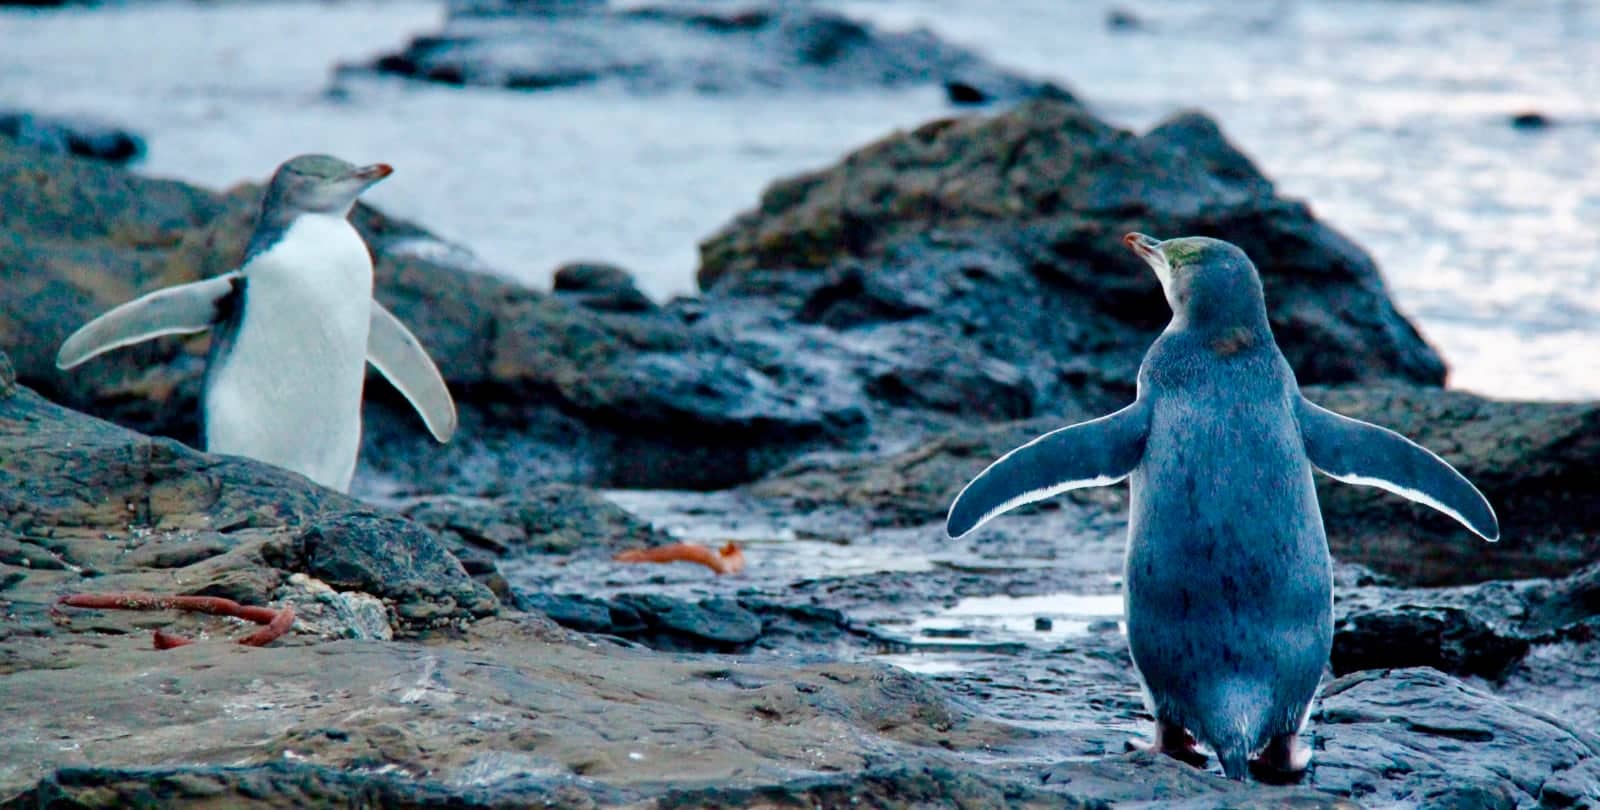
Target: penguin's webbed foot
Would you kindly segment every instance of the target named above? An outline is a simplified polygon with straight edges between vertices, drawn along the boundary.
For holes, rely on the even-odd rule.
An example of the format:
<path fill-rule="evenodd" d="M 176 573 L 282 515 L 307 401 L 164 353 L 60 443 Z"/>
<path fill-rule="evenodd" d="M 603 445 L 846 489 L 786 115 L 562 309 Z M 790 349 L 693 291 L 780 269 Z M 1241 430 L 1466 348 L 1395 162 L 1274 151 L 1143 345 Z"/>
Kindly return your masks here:
<path fill-rule="evenodd" d="M 1311 759 L 1311 749 L 1296 733 L 1291 733 L 1274 736 L 1261 754 L 1250 761 L 1250 772 L 1257 781 L 1268 784 L 1290 784 L 1298 782 L 1304 777 Z"/>
<path fill-rule="evenodd" d="M 1153 741 L 1129 740 L 1126 747 L 1131 751 L 1152 751 L 1163 754 L 1197 768 L 1205 768 L 1208 762 L 1208 757 L 1197 749 L 1197 742 L 1189 732 L 1180 726 L 1158 720 Z"/>

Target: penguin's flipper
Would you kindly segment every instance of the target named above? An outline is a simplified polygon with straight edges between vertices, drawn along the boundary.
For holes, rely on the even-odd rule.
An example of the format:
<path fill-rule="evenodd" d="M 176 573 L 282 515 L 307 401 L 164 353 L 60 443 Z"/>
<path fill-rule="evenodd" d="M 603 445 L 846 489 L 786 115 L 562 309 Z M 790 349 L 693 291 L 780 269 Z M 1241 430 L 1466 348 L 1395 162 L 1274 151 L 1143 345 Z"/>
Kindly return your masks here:
<path fill-rule="evenodd" d="M 432 435 L 441 443 L 449 441 L 457 427 L 457 415 L 451 395 L 440 372 L 416 337 L 391 313 L 374 300 L 371 309 L 369 338 L 367 350 L 367 360 L 406 397 L 421 416 Z"/>
<path fill-rule="evenodd" d="M 1074 489 L 1112 484 L 1128 476 L 1142 458 L 1149 421 L 1149 408 L 1141 399 L 1112 414 L 1047 433 L 1001 457 L 968 483 L 952 504 L 946 523 L 947 534 L 953 538 L 964 536 L 994 517 L 1017 506 L 1037 501 Z"/>
<path fill-rule="evenodd" d="M 64 370 L 73 368 L 105 352 L 166 335 L 197 333 L 212 328 L 228 310 L 231 301 L 243 279 L 237 272 L 200 281 L 158 290 L 121 305 L 94 319 L 74 333 L 62 345 L 57 356 L 57 367 Z"/>
<path fill-rule="evenodd" d="M 1481 492 L 1454 468 L 1437 455 L 1393 431 L 1329 411 L 1301 397 L 1296 412 L 1308 458 L 1315 467 L 1336 480 L 1351 484 L 1374 486 L 1443 512 L 1490 542 L 1499 540 L 1499 527 L 1493 509 Z"/>

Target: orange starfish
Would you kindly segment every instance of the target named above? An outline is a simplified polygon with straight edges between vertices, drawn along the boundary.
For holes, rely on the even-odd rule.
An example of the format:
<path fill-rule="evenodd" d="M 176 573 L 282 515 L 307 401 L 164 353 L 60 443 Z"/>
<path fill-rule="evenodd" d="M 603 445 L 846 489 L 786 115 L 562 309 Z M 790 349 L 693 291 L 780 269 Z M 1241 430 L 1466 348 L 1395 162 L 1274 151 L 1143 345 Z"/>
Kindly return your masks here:
<path fill-rule="evenodd" d="M 288 632 L 294 621 L 294 609 L 286 606 L 280 609 L 242 605 L 232 600 L 218 597 L 165 595 L 137 592 L 111 592 L 98 594 L 86 593 L 70 594 L 61 598 L 57 604 L 80 608 L 146 610 L 172 609 L 233 617 L 266 626 L 238 642 L 247 646 L 265 646 Z M 159 650 L 170 649 L 193 643 L 191 639 L 157 630 L 154 636 L 154 647 Z"/>
<path fill-rule="evenodd" d="M 719 550 L 715 551 L 703 545 L 687 543 L 678 543 L 650 548 L 624 550 L 614 555 L 614 561 L 633 563 L 645 562 L 660 563 L 684 561 L 705 565 L 719 575 L 738 573 L 745 568 L 745 559 L 739 544 L 730 541 Z"/>

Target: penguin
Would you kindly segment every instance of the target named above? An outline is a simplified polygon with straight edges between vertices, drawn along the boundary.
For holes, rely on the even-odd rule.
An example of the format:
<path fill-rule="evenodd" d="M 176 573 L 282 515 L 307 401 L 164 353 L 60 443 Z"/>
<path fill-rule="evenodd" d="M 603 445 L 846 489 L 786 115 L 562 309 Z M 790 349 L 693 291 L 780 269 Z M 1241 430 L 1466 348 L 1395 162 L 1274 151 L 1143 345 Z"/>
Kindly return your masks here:
<path fill-rule="evenodd" d="M 1124 571 L 1126 634 L 1147 707 L 1156 720 L 1153 749 L 1200 767 L 1207 762 L 1196 741 L 1216 752 L 1226 777 L 1242 781 L 1252 768 L 1262 781 L 1293 781 L 1309 767 L 1310 749 L 1300 737 L 1331 649 L 1333 631 L 1331 559 L 1314 484 L 1313 469 L 1346 483 L 1379 487 L 1441 511 L 1492 543 L 1500 534 L 1492 506 L 1470 482 L 1438 456 L 1394 432 L 1323 409 L 1305 398 L 1270 329 L 1259 272 L 1243 251 L 1228 242 L 1198 236 L 1160 241 L 1134 232 L 1123 241 L 1156 272 L 1173 314 L 1169 324 L 1148 350 L 1138 371 L 1136 401 L 1117 412 L 1045 434 L 999 458 L 967 484 L 951 505 L 945 529 L 951 538 L 963 537 L 1006 510 L 1074 489 L 1130 481 L 1129 532 Z"/>
<path fill-rule="evenodd" d="M 204 448 L 209 452 L 250 457 L 297 472 L 326 487 L 347 492 L 353 477 L 361 436 L 361 408 L 366 362 L 377 368 L 412 403 L 437 441 L 448 442 L 456 427 L 456 409 L 441 374 L 416 337 L 393 315 L 373 299 L 373 263 L 366 244 L 346 218 L 359 195 L 393 171 L 386 163 L 360 167 L 327 155 L 301 155 L 278 166 L 265 192 L 257 222 L 240 268 L 220 276 L 153 292 L 102 314 L 69 337 L 60 348 L 56 365 L 66 371 L 106 352 L 164 335 L 213 331 L 202 393 Z"/>

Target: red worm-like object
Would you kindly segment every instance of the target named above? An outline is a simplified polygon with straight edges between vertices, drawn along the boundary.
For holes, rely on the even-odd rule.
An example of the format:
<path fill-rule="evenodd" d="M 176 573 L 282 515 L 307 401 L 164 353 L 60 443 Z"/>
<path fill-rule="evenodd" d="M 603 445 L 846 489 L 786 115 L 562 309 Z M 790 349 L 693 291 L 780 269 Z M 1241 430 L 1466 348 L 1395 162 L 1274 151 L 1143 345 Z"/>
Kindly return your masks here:
<path fill-rule="evenodd" d="M 61 598 L 58 604 L 89 609 L 156 610 L 171 609 L 237 618 L 266 626 L 238 642 L 248 646 L 263 646 L 286 634 L 293 625 L 294 615 L 292 608 L 286 606 L 280 609 L 243 605 L 222 597 L 163 595 L 137 592 L 72 593 Z M 177 635 L 157 630 L 154 637 L 154 647 L 159 650 L 171 649 L 193 643 L 193 641 Z"/>
<path fill-rule="evenodd" d="M 661 563 L 683 561 L 704 565 L 719 575 L 737 573 L 745 568 L 745 559 L 741 549 L 737 543 L 729 542 L 716 552 L 702 544 L 678 543 L 651 548 L 625 550 L 614 555 L 614 561 L 634 563 L 642 562 Z"/>

